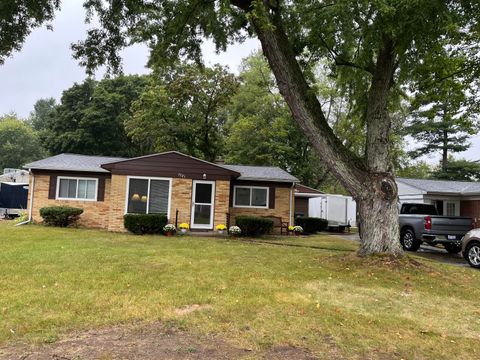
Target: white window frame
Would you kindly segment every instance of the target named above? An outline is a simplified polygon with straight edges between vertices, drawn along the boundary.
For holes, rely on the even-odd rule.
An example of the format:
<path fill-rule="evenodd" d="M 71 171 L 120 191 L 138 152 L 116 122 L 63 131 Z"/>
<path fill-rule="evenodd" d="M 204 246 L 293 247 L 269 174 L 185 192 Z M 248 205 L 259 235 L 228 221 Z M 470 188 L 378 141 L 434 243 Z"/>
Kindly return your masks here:
<path fill-rule="evenodd" d="M 150 186 L 151 180 L 161 180 L 169 182 L 168 205 L 167 210 L 167 219 L 170 219 L 171 198 L 172 192 L 172 178 L 158 177 L 133 176 L 127 176 L 126 188 L 126 192 L 125 205 L 124 214 L 128 214 L 128 202 L 130 198 L 130 180 L 133 179 L 148 180 L 146 210 L 146 214 L 150 214 L 149 213 Z"/>
<path fill-rule="evenodd" d="M 98 195 L 98 185 L 99 179 L 97 178 L 79 177 L 75 177 L 59 176 L 57 177 L 56 196 L 56 200 L 69 201 L 89 201 L 93 202 L 97 201 Z M 78 184 L 79 180 L 84 180 L 95 181 L 95 198 L 93 199 L 82 198 L 78 198 Z M 64 197 L 60 197 L 60 181 L 63 180 L 75 180 L 77 181 L 76 192 L 76 197 L 74 198 Z"/>
<path fill-rule="evenodd" d="M 250 186 L 238 185 L 234 187 L 234 192 L 233 197 L 234 195 L 233 202 L 233 207 L 240 208 L 251 208 L 268 209 L 269 207 L 269 199 L 270 195 L 269 191 L 269 187 L 254 186 Z M 250 202 L 248 203 L 252 204 L 253 189 L 262 189 L 266 190 L 267 194 L 266 199 L 266 206 L 243 205 L 237 205 L 236 202 L 236 193 L 238 188 L 245 188 L 250 189 Z"/>

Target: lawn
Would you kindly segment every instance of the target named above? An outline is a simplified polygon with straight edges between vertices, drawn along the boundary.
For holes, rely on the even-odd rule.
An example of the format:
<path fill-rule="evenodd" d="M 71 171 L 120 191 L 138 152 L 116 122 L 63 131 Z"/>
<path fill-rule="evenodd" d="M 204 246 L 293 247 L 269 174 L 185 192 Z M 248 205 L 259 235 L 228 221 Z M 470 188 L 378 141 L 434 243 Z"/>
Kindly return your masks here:
<path fill-rule="evenodd" d="M 66 336 L 69 332 L 113 324 L 160 320 L 171 323 L 194 334 L 215 333 L 237 346 L 261 350 L 280 345 L 290 345 L 308 349 L 321 358 L 333 353 L 350 358 L 422 358 L 467 359 L 480 357 L 480 272 L 467 267 L 456 267 L 413 257 L 394 263 L 385 258 L 358 259 L 355 255 L 356 243 L 327 236 L 267 240 L 287 246 L 254 241 L 183 237 L 137 236 L 82 229 L 59 229 L 36 226 L 13 227 L 10 223 L 0 221 L 0 346 L 17 341 L 51 342 Z M 177 309 L 193 304 L 206 305 L 200 310 L 180 315 Z"/>

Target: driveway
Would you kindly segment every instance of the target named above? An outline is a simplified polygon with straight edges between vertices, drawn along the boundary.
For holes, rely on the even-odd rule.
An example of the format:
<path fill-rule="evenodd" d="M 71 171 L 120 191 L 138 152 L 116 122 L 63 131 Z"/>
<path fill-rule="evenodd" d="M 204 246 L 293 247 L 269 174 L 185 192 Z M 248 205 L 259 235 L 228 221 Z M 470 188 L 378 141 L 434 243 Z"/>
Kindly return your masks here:
<path fill-rule="evenodd" d="M 449 254 L 442 246 L 435 247 L 423 244 L 420 248 L 415 254 L 425 258 L 438 261 L 447 264 L 465 267 L 469 267 L 468 263 L 465 260 L 460 253 L 458 254 Z M 328 235 L 337 236 L 345 240 L 358 241 L 360 240 L 358 233 L 328 233 Z"/>

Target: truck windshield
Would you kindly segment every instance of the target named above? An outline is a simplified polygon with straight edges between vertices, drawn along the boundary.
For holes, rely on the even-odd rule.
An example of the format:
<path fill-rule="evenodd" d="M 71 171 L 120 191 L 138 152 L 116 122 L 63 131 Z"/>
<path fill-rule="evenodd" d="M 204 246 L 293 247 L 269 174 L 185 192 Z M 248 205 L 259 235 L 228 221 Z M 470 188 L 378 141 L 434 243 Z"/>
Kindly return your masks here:
<path fill-rule="evenodd" d="M 401 213 L 404 214 L 412 214 L 431 215 L 438 215 L 437 211 L 435 207 L 436 206 L 425 204 L 403 204 L 401 209 Z"/>

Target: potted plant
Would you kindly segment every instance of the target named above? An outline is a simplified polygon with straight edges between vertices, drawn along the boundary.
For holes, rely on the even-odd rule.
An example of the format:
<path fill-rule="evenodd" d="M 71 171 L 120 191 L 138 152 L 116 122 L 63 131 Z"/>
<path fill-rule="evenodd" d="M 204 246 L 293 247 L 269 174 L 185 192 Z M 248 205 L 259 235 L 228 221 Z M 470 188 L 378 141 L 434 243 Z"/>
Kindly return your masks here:
<path fill-rule="evenodd" d="M 166 236 L 172 236 L 172 235 L 176 230 L 175 226 L 172 224 L 168 224 L 164 226 L 163 230 Z"/>
<path fill-rule="evenodd" d="M 220 224 L 216 226 L 216 229 L 220 235 L 223 235 L 226 229 L 227 229 L 225 225 L 224 224 Z"/>
<path fill-rule="evenodd" d="M 294 226 L 293 229 L 293 233 L 294 231 L 295 235 L 299 235 L 299 234 L 303 233 L 303 228 L 300 226 Z"/>
<path fill-rule="evenodd" d="M 289 233 L 293 233 L 294 231 L 295 226 L 290 225 L 289 227 L 288 225 L 288 231 Z"/>
<path fill-rule="evenodd" d="M 229 234 L 233 236 L 231 237 L 235 237 L 241 234 L 241 229 L 237 226 L 230 226 L 229 230 Z"/>
<path fill-rule="evenodd" d="M 181 223 L 179 226 L 180 231 L 185 234 L 188 230 L 189 228 L 189 224 L 187 223 Z"/>

